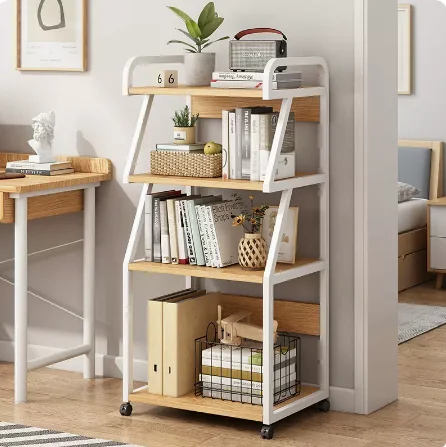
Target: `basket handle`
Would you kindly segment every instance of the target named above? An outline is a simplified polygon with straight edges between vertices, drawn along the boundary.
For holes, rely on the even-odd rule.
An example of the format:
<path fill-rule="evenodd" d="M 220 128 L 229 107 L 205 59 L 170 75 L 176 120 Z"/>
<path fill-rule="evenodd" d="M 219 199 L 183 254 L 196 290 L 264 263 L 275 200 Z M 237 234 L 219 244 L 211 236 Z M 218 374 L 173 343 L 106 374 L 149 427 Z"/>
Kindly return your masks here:
<path fill-rule="evenodd" d="M 243 37 L 247 35 L 253 34 L 264 33 L 271 33 L 278 34 L 282 36 L 284 40 L 287 40 L 287 38 L 284 34 L 284 33 L 279 30 L 271 28 L 255 28 L 251 29 L 246 29 L 241 31 L 234 36 L 234 39 L 239 40 Z"/>

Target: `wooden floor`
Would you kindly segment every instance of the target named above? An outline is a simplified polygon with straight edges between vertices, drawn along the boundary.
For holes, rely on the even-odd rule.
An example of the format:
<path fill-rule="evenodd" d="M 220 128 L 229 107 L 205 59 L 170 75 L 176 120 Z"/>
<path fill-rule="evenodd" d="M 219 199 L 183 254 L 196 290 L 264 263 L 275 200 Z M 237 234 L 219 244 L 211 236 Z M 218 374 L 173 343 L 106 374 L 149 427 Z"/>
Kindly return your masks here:
<path fill-rule="evenodd" d="M 13 405 L 13 369 L 11 364 L 0 364 L 0 421 L 20 423 L 95 437 L 99 437 L 154 447 L 236 447 L 250 447 L 270 445 L 285 447 L 389 447 L 393 446 L 416 447 L 443 447 L 446 443 L 446 327 L 442 327 L 400 346 L 399 362 L 400 366 L 400 400 L 375 414 L 366 417 L 333 412 L 322 414 L 310 409 L 277 424 L 274 441 L 263 441 L 259 439 L 260 424 L 185 412 L 177 410 L 154 408 L 136 404 L 133 416 L 129 418 L 120 417 L 118 410 L 121 401 L 121 381 L 114 379 L 101 379 L 94 381 L 84 381 L 79 374 L 44 369 L 30 373 L 30 403 L 21 405 Z M 446 305 L 446 291 L 434 291 L 431 283 L 400 294 L 400 301 L 440 305 Z"/>

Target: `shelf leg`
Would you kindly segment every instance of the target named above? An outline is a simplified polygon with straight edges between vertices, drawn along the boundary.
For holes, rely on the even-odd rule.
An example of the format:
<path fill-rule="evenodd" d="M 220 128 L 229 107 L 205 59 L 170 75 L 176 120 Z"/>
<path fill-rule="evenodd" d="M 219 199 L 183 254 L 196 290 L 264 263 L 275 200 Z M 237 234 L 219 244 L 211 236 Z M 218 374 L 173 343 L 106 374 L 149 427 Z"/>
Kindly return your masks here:
<path fill-rule="evenodd" d="M 27 402 L 27 335 L 28 313 L 28 252 L 27 229 L 27 215 L 28 201 L 27 197 L 18 196 L 15 200 L 15 303 L 15 327 L 14 325 L 15 341 L 15 403 Z"/>
<path fill-rule="evenodd" d="M 134 319 L 133 310 L 133 288 L 131 272 L 129 270 L 129 265 L 134 259 L 143 227 L 145 196 L 152 191 L 152 185 L 145 184 L 142 189 L 132 229 L 123 264 L 123 402 L 129 402 L 129 395 L 133 390 L 133 323 Z"/>
<path fill-rule="evenodd" d="M 85 355 L 84 360 L 84 379 L 95 379 L 95 216 L 95 196 L 96 192 L 95 188 L 88 188 L 84 190 L 84 240 L 83 263 L 83 339 L 84 345 L 90 345 L 90 352 Z"/>

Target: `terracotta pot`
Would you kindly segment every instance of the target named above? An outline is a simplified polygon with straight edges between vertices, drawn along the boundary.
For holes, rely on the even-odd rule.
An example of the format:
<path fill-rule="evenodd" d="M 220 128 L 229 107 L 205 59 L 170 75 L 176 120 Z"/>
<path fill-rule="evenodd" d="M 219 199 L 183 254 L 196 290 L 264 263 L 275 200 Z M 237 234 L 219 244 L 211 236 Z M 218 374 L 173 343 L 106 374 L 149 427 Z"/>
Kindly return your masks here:
<path fill-rule="evenodd" d="M 195 126 L 193 127 L 174 127 L 174 143 L 177 144 L 195 144 L 196 142 L 196 130 Z"/>
<path fill-rule="evenodd" d="M 262 238 L 261 234 L 245 234 L 245 237 L 240 240 L 238 248 L 238 258 L 240 266 L 245 270 L 253 270 L 257 271 L 262 270 L 266 267 L 267 257 L 267 246 L 266 241 Z"/>

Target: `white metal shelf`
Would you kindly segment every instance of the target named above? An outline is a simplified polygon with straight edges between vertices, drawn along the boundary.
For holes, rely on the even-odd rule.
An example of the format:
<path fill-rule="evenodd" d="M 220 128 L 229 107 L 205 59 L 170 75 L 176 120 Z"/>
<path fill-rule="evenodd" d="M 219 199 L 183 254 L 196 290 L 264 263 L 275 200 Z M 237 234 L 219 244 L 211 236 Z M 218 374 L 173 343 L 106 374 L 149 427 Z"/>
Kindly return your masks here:
<path fill-rule="evenodd" d="M 150 404 L 243 418 L 238 406 L 242 406 L 246 419 L 258 420 L 270 425 L 329 397 L 329 212 L 329 74 L 326 62 L 319 57 L 274 59 L 266 65 L 264 88 L 263 92 L 214 89 L 209 87 L 195 88 L 181 86 L 177 89 L 160 89 L 152 87 L 133 87 L 134 70 L 141 65 L 152 64 L 183 63 L 183 56 L 155 57 L 139 57 L 131 59 L 124 68 L 123 95 L 143 95 L 143 102 L 124 173 L 124 183 L 139 183 L 143 185 L 123 265 L 123 399 L 125 403 L 131 400 Z M 169 398 L 151 395 L 145 390 L 133 390 L 133 294 L 131 276 L 133 272 L 162 273 L 186 276 L 186 286 L 191 287 L 192 277 L 222 279 L 263 284 L 263 346 L 264 358 L 263 407 L 252 408 L 248 405 L 211 399 L 201 399 L 199 403 L 192 395 L 179 398 Z M 260 98 L 266 100 L 278 99 L 282 101 L 265 181 L 253 182 L 239 180 L 197 179 L 182 177 L 166 177 L 134 173 L 145 129 L 148 123 L 153 97 L 158 94 L 225 97 L 225 102 L 230 98 Z M 203 187 L 271 192 L 281 192 L 280 203 L 265 272 L 245 272 L 235 266 L 219 269 L 191 266 L 165 265 L 135 260 L 136 251 L 142 231 L 145 197 L 151 191 L 154 184 L 187 186 L 188 192 L 195 188 Z M 318 388 L 302 387 L 302 395 L 276 407 L 273 403 L 273 329 L 274 285 L 315 273 L 320 273 L 320 324 Z M 319 173 L 300 174 L 293 178 L 277 181 L 273 181 L 293 99 L 309 96 L 320 96 L 320 115 L 318 131 Z M 279 247 L 285 219 L 294 189 L 314 185 L 319 185 L 320 232 L 320 259 L 298 261 L 295 265 L 285 267 L 277 262 Z M 273 71 L 281 64 L 289 67 L 316 66 L 319 71 L 320 82 L 318 87 L 284 90 L 272 90 Z"/>

